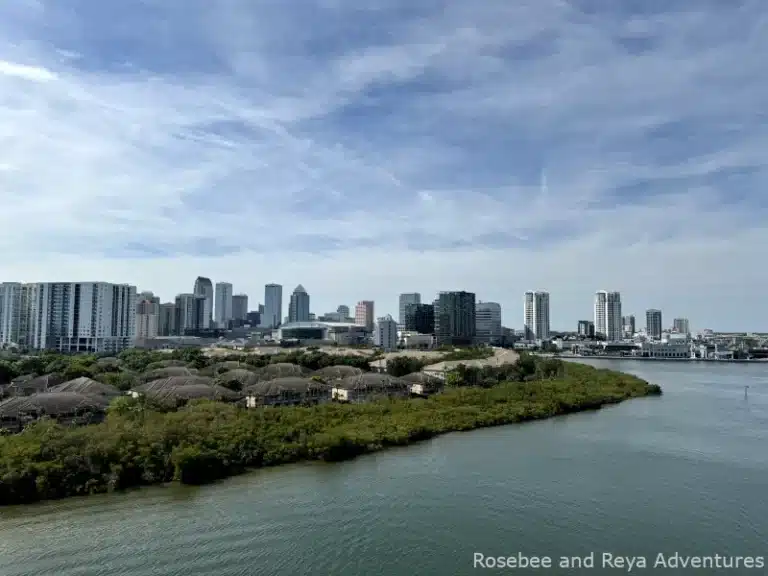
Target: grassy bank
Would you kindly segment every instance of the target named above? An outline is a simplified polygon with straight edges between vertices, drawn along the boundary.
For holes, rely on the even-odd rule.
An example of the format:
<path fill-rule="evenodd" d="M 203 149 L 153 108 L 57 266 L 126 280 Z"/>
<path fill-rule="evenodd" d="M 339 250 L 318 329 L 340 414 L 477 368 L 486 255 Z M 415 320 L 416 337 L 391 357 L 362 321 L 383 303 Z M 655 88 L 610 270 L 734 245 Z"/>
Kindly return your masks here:
<path fill-rule="evenodd" d="M 501 383 L 490 387 L 462 387 L 449 390 L 425 400 L 386 400 L 358 405 L 330 404 L 312 407 L 270 408 L 249 411 L 214 402 L 196 403 L 173 413 L 140 412 L 127 415 L 110 414 L 104 423 L 81 428 L 64 428 L 42 420 L 18 435 L 0 437 L 0 505 L 116 490 L 174 480 L 193 484 L 209 482 L 251 468 L 308 460 L 338 461 L 391 446 L 404 445 L 444 433 L 544 418 L 596 408 L 634 397 L 661 394 L 660 388 L 632 376 L 568 362 L 556 378 Z"/>

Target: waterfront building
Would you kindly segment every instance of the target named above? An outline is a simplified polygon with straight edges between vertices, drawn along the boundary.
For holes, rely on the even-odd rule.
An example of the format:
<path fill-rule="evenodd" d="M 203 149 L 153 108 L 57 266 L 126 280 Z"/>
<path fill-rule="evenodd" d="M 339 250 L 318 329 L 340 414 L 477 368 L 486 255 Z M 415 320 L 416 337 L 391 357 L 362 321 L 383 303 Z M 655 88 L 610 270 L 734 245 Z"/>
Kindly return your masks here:
<path fill-rule="evenodd" d="M 663 330 L 662 314 L 661 310 L 655 309 L 650 309 L 646 311 L 646 333 L 649 338 L 656 340 L 662 339 L 661 338 Z"/>
<path fill-rule="evenodd" d="M 675 318 L 673 321 L 673 330 L 678 333 L 683 334 L 690 335 L 690 326 L 688 318 Z"/>
<path fill-rule="evenodd" d="M 623 334 L 625 338 L 633 338 L 636 333 L 636 321 L 634 315 L 622 316 Z"/>
<path fill-rule="evenodd" d="M 593 321 L 587 320 L 579 320 L 577 327 L 577 332 L 579 336 L 586 338 L 593 339 L 595 336 L 595 325 Z"/>
<path fill-rule="evenodd" d="M 621 297 L 619 292 L 601 290 L 595 293 L 594 316 L 594 320 L 596 336 L 598 335 L 609 342 L 614 342 L 622 340 L 622 331 Z"/>
<path fill-rule="evenodd" d="M 527 291 L 524 295 L 524 340 L 528 341 L 541 340 L 548 340 L 550 333 L 550 297 L 548 292 L 544 291 Z"/>

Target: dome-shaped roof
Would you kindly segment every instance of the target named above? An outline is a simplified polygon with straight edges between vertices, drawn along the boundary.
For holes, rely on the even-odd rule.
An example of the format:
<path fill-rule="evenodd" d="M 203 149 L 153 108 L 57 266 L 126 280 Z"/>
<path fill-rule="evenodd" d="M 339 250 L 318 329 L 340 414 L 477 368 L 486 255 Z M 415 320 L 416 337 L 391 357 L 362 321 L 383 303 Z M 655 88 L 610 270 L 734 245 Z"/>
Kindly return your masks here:
<path fill-rule="evenodd" d="M 360 375 L 346 377 L 334 384 L 335 386 L 350 390 L 358 389 L 379 390 L 401 390 L 409 387 L 408 383 L 402 379 L 393 377 L 386 374 L 368 372 Z"/>
<path fill-rule="evenodd" d="M 314 372 L 314 375 L 328 379 L 341 379 L 345 377 L 363 374 L 363 370 L 357 367 L 345 365 L 337 365 L 333 366 L 328 366 L 320 369 Z"/>
<path fill-rule="evenodd" d="M 234 392 L 220 386 L 215 386 L 198 383 L 191 383 L 186 385 L 155 388 L 146 391 L 146 396 L 156 401 L 163 403 L 174 403 L 198 399 L 225 400 L 236 400 L 242 396 Z"/>
<path fill-rule="evenodd" d="M 160 368 L 144 372 L 142 376 L 143 380 L 148 381 L 164 378 L 184 376 L 191 376 L 199 374 L 196 369 L 192 369 L 182 366 L 169 366 L 171 367 Z"/>
<path fill-rule="evenodd" d="M 63 383 L 56 386 L 51 389 L 52 392 L 75 392 L 80 394 L 102 396 L 107 398 L 111 398 L 120 395 L 120 391 L 113 386 L 99 382 L 95 380 L 85 377 L 81 377 Z"/>
<path fill-rule="evenodd" d="M 136 386 L 131 390 L 138 392 L 147 392 L 151 390 L 155 390 L 168 388 L 172 388 L 189 385 L 196 385 L 200 384 L 209 386 L 213 384 L 213 380 L 207 377 L 192 375 L 194 376 L 180 376 L 158 379 Z"/>
<path fill-rule="evenodd" d="M 311 390 L 316 389 L 324 390 L 325 389 L 331 390 L 326 384 L 304 377 L 283 377 L 258 382 L 247 387 L 246 392 L 252 395 L 265 397 L 270 396 L 274 396 L 286 393 L 293 394 L 305 394 Z"/>
<path fill-rule="evenodd" d="M 292 376 L 304 376 L 310 374 L 311 370 L 299 365 L 290 363 L 273 363 L 275 364 L 270 364 L 256 371 L 260 380 L 269 379 L 280 378 Z"/>
<path fill-rule="evenodd" d="M 22 413 L 27 413 L 31 412 L 53 416 L 70 413 L 79 410 L 104 411 L 109 403 L 106 398 L 81 394 L 74 392 L 45 392 L 24 397 L 16 397 L 0 403 L 0 416 L 17 416 Z"/>
<path fill-rule="evenodd" d="M 44 392 L 62 383 L 64 379 L 59 373 L 51 373 L 45 375 L 37 376 L 33 374 L 25 375 L 25 377 L 20 377 L 13 380 L 10 386 L 11 389 L 20 388 L 28 391 L 32 390 L 38 392 Z"/>

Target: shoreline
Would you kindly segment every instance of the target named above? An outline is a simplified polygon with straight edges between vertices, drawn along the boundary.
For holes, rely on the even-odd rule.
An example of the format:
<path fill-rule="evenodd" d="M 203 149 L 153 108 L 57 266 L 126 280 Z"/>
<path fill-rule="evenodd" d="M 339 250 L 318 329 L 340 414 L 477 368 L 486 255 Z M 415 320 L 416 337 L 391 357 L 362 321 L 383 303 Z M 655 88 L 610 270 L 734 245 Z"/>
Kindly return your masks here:
<path fill-rule="evenodd" d="M 175 482 L 191 485 L 205 485 L 255 469 L 311 461 L 339 462 L 395 447 L 411 445 L 445 434 L 527 422 L 600 409 L 635 398 L 662 395 L 662 388 L 632 375 L 576 363 L 565 363 L 563 375 L 539 380 L 503 382 L 489 387 L 455 387 L 425 399 L 383 400 L 359 404 L 323 404 L 315 406 L 247 409 L 212 401 L 197 403 L 175 412 L 110 417 L 104 423 L 78 428 L 65 428 L 44 421 L 17 435 L 0 437 L 0 477 L 8 480 L 0 486 L 0 507 L 100 493 L 123 492 L 133 488 Z"/>
<path fill-rule="evenodd" d="M 578 360 L 617 360 L 640 361 L 675 362 L 694 362 L 730 364 L 735 363 L 768 364 L 768 359 L 724 359 L 702 358 L 672 358 L 650 357 L 627 356 L 613 355 L 555 355 L 554 358 L 565 360 L 573 359 Z"/>

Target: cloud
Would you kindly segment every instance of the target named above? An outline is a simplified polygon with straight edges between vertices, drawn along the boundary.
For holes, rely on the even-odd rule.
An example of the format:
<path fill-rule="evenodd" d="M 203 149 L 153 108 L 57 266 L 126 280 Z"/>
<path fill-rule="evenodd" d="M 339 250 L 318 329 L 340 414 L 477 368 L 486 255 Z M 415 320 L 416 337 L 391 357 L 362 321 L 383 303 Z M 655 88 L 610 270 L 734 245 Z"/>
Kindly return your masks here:
<path fill-rule="evenodd" d="M 762 54 L 768 49 L 768 11 L 761 2 L 640 3 L 636 9 L 587 0 L 468 4 L 443 1 L 342 3 L 324 0 L 297 5 L 262 2 L 142 1 L 123 7 L 83 0 L 68 4 L 28 0 L 0 5 L 0 243 L 2 280 L 100 279 L 131 282 L 169 298 L 188 289 L 199 274 L 231 282 L 259 302 L 265 282 L 307 286 L 316 313 L 374 298 L 378 312 L 396 312 L 397 292 L 420 291 L 428 299 L 438 290 L 467 289 L 503 305 L 505 325 L 520 327 L 522 291 L 533 288 L 550 290 L 554 328 L 573 328 L 577 319 L 590 317 L 594 290 L 621 289 L 627 314 L 660 307 L 667 317 L 688 316 L 695 328 L 756 329 L 768 327 L 768 315 L 757 290 L 768 281 L 760 252 L 768 239 L 765 101 L 768 97 Z"/>

